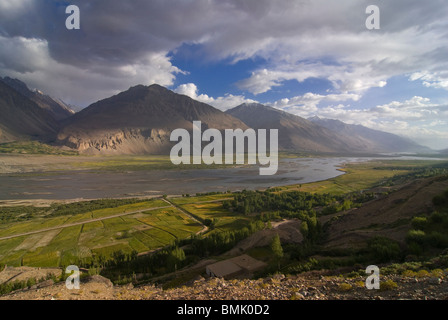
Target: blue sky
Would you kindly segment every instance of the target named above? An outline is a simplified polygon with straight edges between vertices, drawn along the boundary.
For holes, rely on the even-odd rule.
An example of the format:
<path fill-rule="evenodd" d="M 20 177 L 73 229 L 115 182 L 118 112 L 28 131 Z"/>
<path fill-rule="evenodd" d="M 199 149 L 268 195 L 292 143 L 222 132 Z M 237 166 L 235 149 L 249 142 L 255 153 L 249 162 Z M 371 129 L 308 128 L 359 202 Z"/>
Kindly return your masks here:
<path fill-rule="evenodd" d="M 31 88 L 37 88 L 68 103 L 83 107 L 139 84 L 149 85 L 156 83 L 225 111 L 244 102 L 259 102 L 307 118 L 315 115 L 363 125 L 409 137 L 417 142 L 437 149 L 448 148 L 448 19 L 448 3 L 444 0 L 397 0 L 393 1 L 365 0 L 276 0 L 135 0 L 131 1 L 105 0 L 88 1 L 26 0 L 0 0 L 0 76 L 10 76 L 26 82 Z M 65 7 L 70 4 L 78 5 L 81 13 L 81 30 L 67 30 Z M 380 11 L 380 30 L 368 30 L 365 25 L 368 5 L 377 5 Z"/>

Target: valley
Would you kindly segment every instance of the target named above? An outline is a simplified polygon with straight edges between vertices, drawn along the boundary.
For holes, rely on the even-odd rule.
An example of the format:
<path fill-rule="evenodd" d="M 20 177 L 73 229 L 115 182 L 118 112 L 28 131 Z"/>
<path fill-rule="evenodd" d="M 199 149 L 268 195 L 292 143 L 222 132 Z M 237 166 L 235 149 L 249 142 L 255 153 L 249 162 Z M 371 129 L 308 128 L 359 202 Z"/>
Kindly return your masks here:
<path fill-rule="evenodd" d="M 260 290 L 249 297 L 298 298 L 307 296 L 288 290 L 300 279 L 301 286 L 310 276 L 342 275 L 343 282 L 319 299 L 340 297 L 340 290 L 357 292 L 360 283 L 347 280 L 365 277 L 365 266 L 376 264 L 391 277 L 386 284 L 392 290 L 398 286 L 393 280 L 403 275 L 426 274 L 437 276 L 437 283 L 445 283 L 447 278 L 448 216 L 448 169 L 446 153 L 432 150 L 401 136 L 335 120 L 312 117 L 307 119 L 269 106 L 256 103 L 244 103 L 225 112 L 159 85 L 138 85 L 92 104 L 75 114 L 66 104 L 37 90 L 31 91 L 21 80 L 0 78 L 0 111 L 7 116 L 0 118 L 0 294 L 39 292 L 45 285 L 56 289 L 68 276 L 62 272 L 68 265 L 77 265 L 82 271 L 82 279 L 126 291 L 132 298 L 132 286 L 148 289 L 160 288 L 155 297 L 166 296 L 165 292 L 197 284 L 202 288 L 210 283 L 211 269 L 224 265 L 233 270 L 221 274 L 237 289 L 239 283 L 255 280 Z M 228 151 L 253 149 L 257 136 L 247 136 L 247 144 L 240 132 L 255 129 L 247 132 L 278 132 L 278 169 L 273 176 L 260 175 L 268 163 L 259 157 L 265 167 L 259 167 L 250 152 L 244 154 L 244 161 L 221 161 L 223 155 L 216 152 L 224 132 L 239 132 Z M 177 150 L 170 134 L 176 130 L 186 137 L 181 143 L 183 150 L 199 150 L 208 141 L 206 156 L 201 162 L 186 151 L 175 165 L 169 151 Z M 195 126 L 205 129 L 204 134 L 215 139 L 196 137 Z M 283 288 L 277 277 L 289 285 Z M 117 293 L 110 293 L 109 298 L 118 298 Z"/>
<path fill-rule="evenodd" d="M 410 258 L 422 262 L 435 257 L 442 252 L 436 247 L 418 255 L 409 246 L 408 234 L 412 228 L 412 221 L 417 216 L 431 215 L 434 209 L 432 199 L 448 188 L 446 162 L 438 160 L 359 159 L 338 164 L 339 175 L 319 181 L 267 188 L 263 191 L 233 191 L 215 192 L 210 189 L 205 193 L 185 193 L 98 200 L 70 199 L 47 200 L 37 199 L 2 201 L 0 209 L 2 221 L 0 231 L 0 264 L 12 267 L 32 267 L 63 268 L 70 264 L 80 265 L 89 275 L 100 274 L 118 284 L 132 283 L 140 285 L 147 283 L 160 283 L 167 288 L 176 287 L 204 274 L 204 265 L 244 253 L 266 263 L 267 267 L 254 276 L 261 277 L 276 273 L 297 274 L 312 270 L 336 270 L 340 268 L 353 271 L 367 263 L 403 262 Z M 284 253 L 280 263 L 273 257 L 269 244 L 274 234 L 279 234 Z M 383 246 L 397 248 L 392 255 L 376 260 L 372 242 L 383 241 Z M 284 161 L 293 161 L 298 159 L 285 157 Z M 319 159 L 329 164 L 329 159 Z M 271 199 L 276 199 L 271 209 Z"/>

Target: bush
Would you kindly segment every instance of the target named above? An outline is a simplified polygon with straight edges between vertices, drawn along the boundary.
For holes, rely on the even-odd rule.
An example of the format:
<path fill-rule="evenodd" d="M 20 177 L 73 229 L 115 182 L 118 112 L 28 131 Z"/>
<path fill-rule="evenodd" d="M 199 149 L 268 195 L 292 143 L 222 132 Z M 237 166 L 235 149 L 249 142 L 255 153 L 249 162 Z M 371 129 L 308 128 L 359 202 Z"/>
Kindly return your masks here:
<path fill-rule="evenodd" d="M 435 232 L 431 232 L 426 238 L 426 242 L 431 246 L 437 248 L 444 248 L 448 247 L 448 235 L 437 232 L 433 231 Z"/>
<path fill-rule="evenodd" d="M 441 269 L 435 269 L 431 271 L 431 275 L 435 277 L 440 278 L 444 276 L 444 271 Z"/>
<path fill-rule="evenodd" d="M 412 220 L 411 224 L 414 229 L 419 230 L 424 230 L 424 229 L 427 224 L 427 218 L 425 217 L 414 217 Z"/>
<path fill-rule="evenodd" d="M 430 273 L 426 270 L 420 270 L 419 272 L 418 270 L 417 276 L 418 278 L 422 278 L 429 277 L 430 275 Z"/>
<path fill-rule="evenodd" d="M 411 230 L 407 233 L 406 237 L 406 241 L 407 243 L 411 243 L 413 242 L 419 244 L 423 244 L 426 236 L 425 232 L 421 230 Z"/>
<path fill-rule="evenodd" d="M 405 270 L 402 274 L 403 277 L 416 277 L 417 275 L 418 274 L 414 271 L 410 270 Z"/>
<path fill-rule="evenodd" d="M 345 292 L 349 291 L 353 289 L 352 285 L 351 285 L 347 283 L 341 283 L 340 285 L 339 283 L 338 290 L 344 292 Z"/>
<path fill-rule="evenodd" d="M 423 250 L 423 249 L 421 245 L 415 242 L 410 242 L 408 245 L 408 251 L 411 255 L 420 256 L 422 254 Z M 415 258 L 414 256 L 413 258 Z"/>
<path fill-rule="evenodd" d="M 382 291 L 386 291 L 395 289 L 399 286 L 394 281 L 390 280 L 387 280 L 380 283 L 380 290 Z"/>
<path fill-rule="evenodd" d="M 430 219 L 431 223 L 435 224 L 439 224 L 443 222 L 444 218 L 444 217 L 441 213 L 436 211 L 437 212 L 432 213 L 430 217 Z"/>
<path fill-rule="evenodd" d="M 375 237 L 368 242 L 368 251 L 373 255 L 373 259 L 377 262 L 387 262 L 395 259 L 399 259 L 401 256 L 401 250 L 399 244 L 395 241 L 388 238 L 382 237 Z"/>

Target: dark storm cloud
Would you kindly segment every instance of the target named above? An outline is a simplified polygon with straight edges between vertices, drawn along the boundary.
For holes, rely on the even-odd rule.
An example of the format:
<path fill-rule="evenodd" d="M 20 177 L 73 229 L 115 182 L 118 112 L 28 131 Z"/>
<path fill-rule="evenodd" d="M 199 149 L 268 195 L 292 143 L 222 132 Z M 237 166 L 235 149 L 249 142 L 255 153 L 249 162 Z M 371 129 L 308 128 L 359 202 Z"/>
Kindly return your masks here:
<path fill-rule="evenodd" d="M 267 63 L 259 70 L 253 70 L 253 76 L 239 82 L 241 88 L 256 93 L 265 92 L 287 80 L 295 79 L 301 82 L 306 76 L 324 78 L 334 83 L 336 89 L 343 91 L 364 90 L 374 86 L 383 86 L 389 77 L 401 73 L 427 72 L 426 78 L 439 76 L 433 73 L 444 66 L 446 48 L 448 7 L 445 0 L 435 0 L 424 2 L 417 0 L 380 1 L 376 0 L 276 0 L 131 0 L 60 1 L 50 0 L 0 0 L 0 70 L 4 75 L 17 76 L 36 86 L 73 101 L 80 100 L 84 103 L 106 96 L 135 84 L 156 82 L 170 86 L 180 70 L 171 64 L 169 54 L 185 44 L 197 44 L 199 55 L 205 59 L 219 61 L 229 58 L 234 61 L 256 57 L 262 57 Z M 381 9 L 381 30 L 370 32 L 365 29 L 366 7 L 376 3 Z M 69 30 L 65 29 L 66 7 L 70 4 L 78 5 L 81 12 L 81 30 Z M 333 61 L 331 66 L 323 61 Z M 432 81 L 439 84 L 442 79 Z"/>

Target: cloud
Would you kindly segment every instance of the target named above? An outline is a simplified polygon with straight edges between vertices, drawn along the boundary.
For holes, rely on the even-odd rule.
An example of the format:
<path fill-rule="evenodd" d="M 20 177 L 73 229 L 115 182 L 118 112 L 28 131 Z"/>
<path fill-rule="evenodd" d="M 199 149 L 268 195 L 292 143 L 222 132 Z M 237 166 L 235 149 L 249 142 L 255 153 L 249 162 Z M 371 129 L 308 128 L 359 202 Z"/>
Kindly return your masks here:
<path fill-rule="evenodd" d="M 238 87 L 256 95 L 267 92 L 290 80 L 301 82 L 312 77 L 329 80 L 336 94 L 350 94 L 361 95 L 370 88 L 386 86 L 390 78 L 399 75 L 408 75 L 411 81 L 421 81 L 424 86 L 447 89 L 447 76 L 448 63 L 446 56 L 448 6 L 445 0 L 434 0 L 423 4 L 421 0 L 397 0 L 377 3 L 381 10 L 381 30 L 369 31 L 365 29 L 365 8 L 375 2 L 370 0 L 341 0 L 333 2 L 326 0 L 246 0 L 195 0 L 145 1 L 100 0 L 92 1 L 71 0 L 70 4 L 79 5 L 81 13 L 81 30 L 70 31 L 65 28 L 67 2 L 54 0 L 0 0 L 0 74 L 19 78 L 49 93 L 75 103 L 87 104 L 139 83 L 148 85 L 155 82 L 167 86 L 173 85 L 178 74 L 183 72 L 171 62 L 171 56 L 184 44 L 197 44 L 197 60 L 231 63 L 247 59 L 259 59 L 249 76 L 237 82 Z M 228 108 L 231 102 L 245 101 L 243 96 L 225 95 L 215 98 L 195 93 L 198 97 L 222 109 Z"/>
<path fill-rule="evenodd" d="M 193 83 L 186 83 L 188 84 L 183 84 L 174 89 L 174 92 L 188 96 L 193 99 L 210 105 L 222 111 L 225 111 L 232 108 L 244 103 L 252 103 L 257 101 L 250 99 L 246 99 L 244 96 L 227 94 L 225 96 L 216 98 L 211 97 L 205 94 L 198 94 L 198 90 L 197 86 Z"/>
<path fill-rule="evenodd" d="M 326 102 L 332 102 L 357 101 L 361 96 L 353 94 L 341 94 L 321 95 L 308 93 L 302 96 L 298 96 L 291 99 L 282 99 L 270 104 L 271 106 L 297 115 L 306 118 L 308 118 L 316 115 L 323 118 L 336 119 L 351 124 L 360 124 L 373 129 L 394 133 L 403 136 L 408 137 L 417 142 L 435 149 L 440 149 L 448 147 L 448 133 L 446 130 L 447 120 L 447 111 L 448 105 L 434 103 L 428 98 L 417 96 L 404 101 L 393 101 L 387 104 L 374 106 L 376 107 L 364 109 L 350 107 L 341 103 L 333 105 L 323 106 L 319 104 Z"/>
<path fill-rule="evenodd" d="M 138 84 L 151 84 L 156 83 L 167 86 L 172 85 L 176 74 L 183 71 L 172 65 L 168 57 L 164 54 L 150 53 L 127 64 L 118 65 L 114 67 L 106 67 L 102 65 L 94 66 L 88 69 L 80 68 L 72 65 L 59 62 L 51 56 L 48 42 L 45 40 L 16 37 L 9 38 L 0 36 L 0 70 L 3 75 L 18 78 L 26 83 L 32 88 L 38 88 L 49 94 L 62 99 L 67 103 L 79 104 L 86 106 L 100 99 L 105 98 Z"/>
<path fill-rule="evenodd" d="M 326 30 L 306 32 L 286 40 L 282 39 L 273 40 L 269 45 L 271 50 L 264 48 L 259 54 L 269 59 L 269 66 L 252 72 L 250 77 L 239 82 L 239 87 L 255 94 L 264 93 L 288 80 L 295 80 L 301 82 L 309 78 L 318 78 L 330 80 L 334 88 L 341 92 L 362 92 L 374 87 L 385 87 L 389 78 L 399 75 L 419 72 L 422 68 L 434 70 L 439 70 L 448 67 L 446 59 L 433 56 L 448 39 L 440 36 L 444 31 L 440 29 L 423 31 L 417 27 L 413 27 L 394 33 L 374 33 L 362 32 L 356 33 L 345 30 L 339 32 L 331 33 Z M 425 75 L 429 85 L 436 86 L 442 86 L 446 84 L 439 79 L 447 79 L 446 75 L 440 76 L 436 78 Z M 425 46 L 417 46 L 416 43 L 425 43 Z"/>
<path fill-rule="evenodd" d="M 289 99 L 287 97 L 269 104 L 270 106 L 307 118 L 317 114 L 321 112 L 321 109 L 318 107 L 321 102 L 342 102 L 351 100 L 354 101 L 358 101 L 361 96 L 357 94 L 331 94 L 325 95 L 315 94 L 310 92 L 300 96 L 296 96 Z M 339 109 L 343 107 L 340 103 L 334 109 L 335 113 Z"/>
<path fill-rule="evenodd" d="M 415 81 L 419 80 L 422 81 L 423 85 L 427 87 L 431 87 L 436 88 L 448 90 L 448 71 L 438 72 L 428 72 L 422 71 L 424 72 L 417 72 L 412 74 L 409 78 L 410 81 Z"/>

